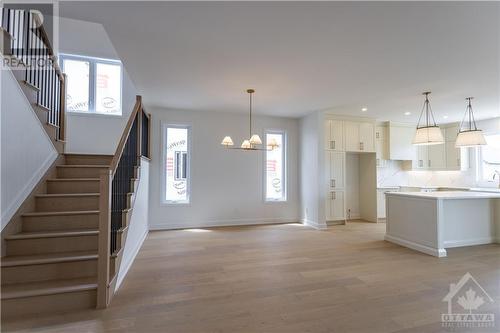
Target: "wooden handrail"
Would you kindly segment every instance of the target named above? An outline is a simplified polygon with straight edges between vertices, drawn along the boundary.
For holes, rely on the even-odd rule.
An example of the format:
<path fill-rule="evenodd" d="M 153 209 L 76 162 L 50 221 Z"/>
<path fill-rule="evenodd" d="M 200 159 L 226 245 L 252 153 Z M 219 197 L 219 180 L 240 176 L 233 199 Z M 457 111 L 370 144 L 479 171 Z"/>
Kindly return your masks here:
<path fill-rule="evenodd" d="M 110 165 L 111 175 L 113 176 L 115 172 L 123 152 L 126 143 L 130 133 L 134 120 L 138 113 L 142 108 L 142 99 L 140 95 L 136 95 L 136 103 L 132 112 L 129 118 L 126 126 L 118 145 Z"/>

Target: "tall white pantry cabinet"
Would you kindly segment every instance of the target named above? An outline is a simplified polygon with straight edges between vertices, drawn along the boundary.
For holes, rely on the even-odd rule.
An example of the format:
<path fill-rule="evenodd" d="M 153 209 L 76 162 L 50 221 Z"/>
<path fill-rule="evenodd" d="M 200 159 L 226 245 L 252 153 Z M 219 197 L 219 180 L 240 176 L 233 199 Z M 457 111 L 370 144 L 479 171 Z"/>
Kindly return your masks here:
<path fill-rule="evenodd" d="M 326 115 L 324 123 L 324 151 L 325 155 L 324 176 L 325 206 L 325 216 L 326 222 L 345 221 L 347 216 L 346 207 L 346 153 L 372 153 L 375 162 L 375 122 L 370 120 L 345 117 L 338 117 L 331 115 Z"/>

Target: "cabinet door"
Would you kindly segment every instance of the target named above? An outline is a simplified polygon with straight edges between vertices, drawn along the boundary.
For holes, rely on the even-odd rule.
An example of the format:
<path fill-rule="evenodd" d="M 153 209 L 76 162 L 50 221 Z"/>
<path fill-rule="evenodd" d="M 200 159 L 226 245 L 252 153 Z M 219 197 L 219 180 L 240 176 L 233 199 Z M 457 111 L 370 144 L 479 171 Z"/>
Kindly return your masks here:
<path fill-rule="evenodd" d="M 383 163 L 379 161 L 389 159 L 388 152 L 387 141 L 387 137 L 386 133 L 387 129 L 386 127 L 377 126 L 376 128 L 375 135 L 375 147 L 377 162 L 377 166 L 381 166 Z"/>
<path fill-rule="evenodd" d="M 460 158 L 460 150 L 459 148 L 455 148 L 455 142 L 447 142 L 445 143 L 446 147 L 446 169 L 449 170 L 460 170 L 461 163 Z"/>
<path fill-rule="evenodd" d="M 329 221 L 345 220 L 344 201 L 344 191 L 332 191 L 327 193 L 326 204 L 325 202 L 326 216 L 326 220 Z"/>
<path fill-rule="evenodd" d="M 375 150 L 375 144 L 374 140 L 375 136 L 375 127 L 373 123 L 363 122 L 359 124 L 359 141 L 360 146 L 359 151 L 374 152 Z"/>
<path fill-rule="evenodd" d="M 329 190 L 340 189 L 344 189 L 344 172 L 345 158 L 345 154 L 341 152 L 327 151 L 326 154 L 326 179 L 328 183 L 327 187 Z"/>
<path fill-rule="evenodd" d="M 428 163 L 428 153 L 427 146 L 417 146 L 416 151 L 417 149 L 416 155 L 416 159 L 414 162 L 413 168 L 416 169 L 427 169 Z"/>
<path fill-rule="evenodd" d="M 446 161 L 445 144 L 440 144 L 438 145 L 432 145 L 428 146 L 428 168 L 430 169 L 443 170 L 446 168 Z"/>
<path fill-rule="evenodd" d="M 377 193 L 377 218 L 385 218 L 386 216 L 386 211 L 385 190 L 378 190 Z"/>
<path fill-rule="evenodd" d="M 330 135 L 332 143 L 331 144 L 333 148 L 330 148 L 337 151 L 344 151 L 344 130 L 343 121 L 336 120 L 332 120 L 331 123 L 331 131 Z"/>
<path fill-rule="evenodd" d="M 359 125 L 360 124 L 356 122 L 346 121 L 344 122 L 345 140 L 345 150 L 348 151 L 356 151 L 354 152 L 360 151 Z"/>

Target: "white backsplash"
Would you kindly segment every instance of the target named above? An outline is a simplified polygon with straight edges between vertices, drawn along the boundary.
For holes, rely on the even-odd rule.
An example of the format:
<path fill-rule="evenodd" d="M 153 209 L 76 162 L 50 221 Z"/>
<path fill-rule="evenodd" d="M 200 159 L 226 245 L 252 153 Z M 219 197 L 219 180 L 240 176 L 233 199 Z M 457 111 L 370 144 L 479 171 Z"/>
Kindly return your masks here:
<path fill-rule="evenodd" d="M 474 170 L 470 169 L 466 171 L 409 171 L 403 170 L 401 161 L 386 161 L 386 167 L 377 168 L 377 183 L 379 187 L 390 186 L 411 186 L 422 187 L 429 186 L 452 187 L 475 187 L 475 181 Z"/>

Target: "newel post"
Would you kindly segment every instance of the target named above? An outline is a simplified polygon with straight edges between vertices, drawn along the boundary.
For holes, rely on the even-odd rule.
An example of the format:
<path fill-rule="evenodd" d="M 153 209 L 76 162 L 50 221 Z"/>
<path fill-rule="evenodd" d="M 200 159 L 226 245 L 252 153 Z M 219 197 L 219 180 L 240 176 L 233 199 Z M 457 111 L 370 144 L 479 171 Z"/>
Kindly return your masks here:
<path fill-rule="evenodd" d="M 112 180 L 112 172 L 111 168 L 101 172 L 100 179 L 99 219 L 98 252 L 98 278 L 97 301 L 97 308 L 106 308 L 109 303 L 110 296 L 108 288 L 109 286 L 110 262 L 110 244 L 111 222 L 111 202 Z"/>

